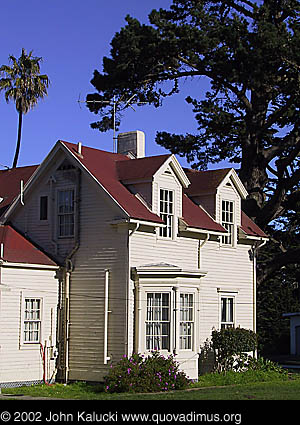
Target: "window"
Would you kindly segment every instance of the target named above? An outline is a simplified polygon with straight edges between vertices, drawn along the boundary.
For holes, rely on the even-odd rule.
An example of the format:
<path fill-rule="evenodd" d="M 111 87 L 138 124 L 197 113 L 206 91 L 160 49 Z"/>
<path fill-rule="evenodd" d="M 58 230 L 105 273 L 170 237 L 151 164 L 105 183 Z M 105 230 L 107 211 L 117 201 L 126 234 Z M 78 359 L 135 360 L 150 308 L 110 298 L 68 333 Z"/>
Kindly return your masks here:
<path fill-rule="evenodd" d="M 233 243 L 234 220 L 234 214 L 233 201 L 228 201 L 222 200 L 222 226 L 227 230 L 229 234 L 225 236 L 222 237 L 222 243 L 225 244 L 232 245 Z"/>
<path fill-rule="evenodd" d="M 40 220 L 43 221 L 48 220 L 48 196 L 41 196 L 40 199 Z"/>
<path fill-rule="evenodd" d="M 146 350 L 166 350 L 170 351 L 170 293 L 147 293 L 147 303 L 146 326 Z"/>
<path fill-rule="evenodd" d="M 68 190 L 62 190 L 58 191 L 58 237 L 70 237 L 74 236 L 74 189 Z"/>
<path fill-rule="evenodd" d="M 193 340 L 194 322 L 194 307 L 193 294 L 180 294 L 180 349 L 193 349 L 193 343 L 192 345 Z"/>
<path fill-rule="evenodd" d="M 234 298 L 232 297 L 222 297 L 221 300 L 221 329 L 232 327 L 234 327 Z"/>
<path fill-rule="evenodd" d="M 170 238 L 172 238 L 173 234 L 173 226 L 174 218 L 173 220 L 174 208 L 174 200 L 173 191 L 170 190 L 160 189 L 160 216 L 166 225 L 166 227 L 162 228 L 160 228 L 160 236 Z"/>
<path fill-rule="evenodd" d="M 25 298 L 24 324 L 24 332 L 23 339 L 24 337 L 24 342 L 29 343 L 39 343 L 41 334 L 41 299 L 35 298 Z"/>

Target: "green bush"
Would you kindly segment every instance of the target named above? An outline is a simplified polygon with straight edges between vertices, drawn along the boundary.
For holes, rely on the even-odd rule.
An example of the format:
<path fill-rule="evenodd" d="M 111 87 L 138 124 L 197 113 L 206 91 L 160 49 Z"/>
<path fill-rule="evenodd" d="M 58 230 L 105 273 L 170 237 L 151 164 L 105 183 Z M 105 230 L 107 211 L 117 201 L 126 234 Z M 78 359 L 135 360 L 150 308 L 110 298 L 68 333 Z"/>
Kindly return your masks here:
<path fill-rule="evenodd" d="M 144 358 L 139 354 L 134 354 L 130 357 L 124 356 L 113 368 L 112 366 L 109 373 L 105 378 L 105 391 L 110 393 L 117 392 L 151 392 L 166 391 L 184 389 L 188 387 L 190 383 L 184 372 L 179 371 L 179 367 L 173 356 L 165 357 L 155 350 L 151 356 Z"/>
<path fill-rule="evenodd" d="M 247 366 L 248 370 L 264 372 L 273 372 L 284 375 L 288 375 L 288 372 L 276 363 L 268 359 L 266 359 L 262 357 L 255 358 L 251 357 L 248 361 Z"/>
<path fill-rule="evenodd" d="M 232 370 L 242 370 L 247 362 L 249 357 L 246 353 L 251 351 L 255 351 L 257 347 L 257 338 L 255 332 L 248 329 L 240 328 L 226 328 L 218 331 L 214 330 L 212 333 L 212 347 L 215 353 L 216 369 L 218 372 Z"/>

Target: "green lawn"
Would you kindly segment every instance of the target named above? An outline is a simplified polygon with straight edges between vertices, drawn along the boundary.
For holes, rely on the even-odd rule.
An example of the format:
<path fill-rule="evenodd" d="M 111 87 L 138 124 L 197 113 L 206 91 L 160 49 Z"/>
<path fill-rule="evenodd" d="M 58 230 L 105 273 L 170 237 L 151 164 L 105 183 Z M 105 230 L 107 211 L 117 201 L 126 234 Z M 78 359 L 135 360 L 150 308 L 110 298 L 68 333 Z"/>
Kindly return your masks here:
<path fill-rule="evenodd" d="M 101 386 L 91 385 L 83 383 L 76 383 L 65 386 L 62 384 L 56 384 L 52 386 L 43 385 L 28 387 L 2 389 L 2 394 L 19 395 L 17 394 L 29 395 L 35 397 L 47 397 L 69 399 L 92 400 L 300 400 L 300 380 L 299 375 L 292 375 L 289 379 L 260 382 L 254 382 L 240 383 L 232 385 L 230 379 L 226 386 L 209 387 L 209 380 L 203 383 L 197 384 L 204 386 L 183 391 L 178 391 L 162 393 L 144 394 L 131 394 L 127 393 L 121 394 L 108 394 L 103 392 Z"/>

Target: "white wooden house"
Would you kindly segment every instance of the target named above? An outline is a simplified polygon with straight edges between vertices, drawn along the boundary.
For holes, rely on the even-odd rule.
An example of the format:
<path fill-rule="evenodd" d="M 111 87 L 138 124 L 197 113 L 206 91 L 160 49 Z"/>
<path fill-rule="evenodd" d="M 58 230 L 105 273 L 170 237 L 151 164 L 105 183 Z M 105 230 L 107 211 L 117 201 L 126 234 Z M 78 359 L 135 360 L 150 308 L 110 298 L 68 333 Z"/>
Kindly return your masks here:
<path fill-rule="evenodd" d="M 202 346 L 214 328 L 238 326 L 255 330 L 256 300 L 255 251 L 267 236 L 241 211 L 241 201 L 248 195 L 234 169 L 207 171 L 195 171 L 182 168 L 174 155 L 144 157 L 144 134 L 140 131 L 121 134 L 118 141 L 118 153 L 111 153 L 59 140 L 41 165 L 34 169 L 21 191 L 3 212 L 2 223 L 10 222 L 21 234 L 25 235 L 60 265 L 58 312 L 58 350 L 57 377 L 66 380 L 101 381 L 112 363 L 116 363 L 122 356 L 137 352 L 145 354 L 157 349 L 166 354 L 174 353 L 182 369 L 194 380 L 198 375 L 198 358 Z"/>
<path fill-rule="evenodd" d="M 1 323 L 0 342 L 0 386 L 13 386 L 23 383 L 35 383 L 48 382 L 55 378 L 56 364 L 56 323 L 58 299 L 58 282 L 56 278 L 58 267 L 49 257 L 39 250 L 9 225 L 0 226 L 0 319 Z"/>

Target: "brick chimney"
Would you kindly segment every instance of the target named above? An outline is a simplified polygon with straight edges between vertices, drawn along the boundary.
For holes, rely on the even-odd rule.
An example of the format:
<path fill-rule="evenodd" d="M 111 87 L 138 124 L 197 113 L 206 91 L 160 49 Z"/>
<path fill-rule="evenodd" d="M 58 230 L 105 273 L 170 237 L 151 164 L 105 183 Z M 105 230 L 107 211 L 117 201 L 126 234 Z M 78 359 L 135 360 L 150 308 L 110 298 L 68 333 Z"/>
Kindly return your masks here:
<path fill-rule="evenodd" d="M 118 136 L 117 153 L 126 155 L 131 154 L 136 158 L 141 158 L 145 157 L 145 133 L 139 130 L 135 131 L 120 133 Z"/>

